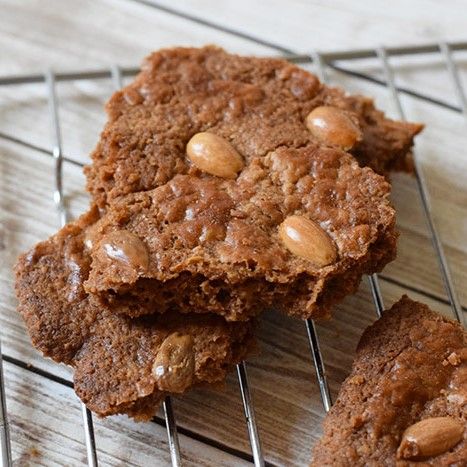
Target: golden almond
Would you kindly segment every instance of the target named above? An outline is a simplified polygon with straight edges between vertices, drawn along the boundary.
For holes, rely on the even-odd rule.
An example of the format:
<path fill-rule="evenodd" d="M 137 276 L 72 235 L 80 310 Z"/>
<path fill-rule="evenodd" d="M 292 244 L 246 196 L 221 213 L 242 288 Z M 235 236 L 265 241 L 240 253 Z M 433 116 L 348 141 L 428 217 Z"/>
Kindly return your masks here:
<path fill-rule="evenodd" d="M 321 267 L 328 265 L 336 261 L 337 257 L 337 251 L 333 242 L 326 232 L 315 222 L 307 218 L 300 216 L 294 215 L 285 219 L 279 227 L 279 235 L 282 241 L 289 251 L 296 255 L 306 259 Z"/>
<path fill-rule="evenodd" d="M 186 148 L 187 154 L 192 163 L 200 170 L 219 177 L 231 179 L 235 178 L 244 166 L 244 161 L 242 157 L 227 140 L 212 133 L 202 132 L 194 135 L 188 143 Z"/>
<path fill-rule="evenodd" d="M 154 360 L 152 372 L 156 380 L 160 390 L 175 393 L 182 393 L 191 385 L 194 378 L 195 369 L 194 350 L 194 342 L 192 336 L 176 332 L 167 336 L 161 345 Z"/>
<path fill-rule="evenodd" d="M 362 132 L 356 123 L 354 123 L 347 113 L 339 108 L 328 106 L 320 106 L 311 111 L 306 118 L 306 126 L 314 136 L 325 143 L 336 145 L 345 150 L 351 149 L 356 143 L 362 139 Z"/>
<path fill-rule="evenodd" d="M 415 460 L 419 458 L 421 459 L 438 455 L 448 451 L 458 443 L 463 437 L 464 428 L 463 424 L 459 421 L 449 417 L 435 417 L 422 420 L 412 425 L 405 430 L 399 447 L 397 453 L 398 458 Z"/>
<path fill-rule="evenodd" d="M 128 267 L 138 272 L 143 273 L 147 271 L 149 264 L 149 257 L 147 249 L 142 240 L 135 234 L 126 230 L 117 230 L 109 233 L 104 236 L 101 242 L 101 249 L 108 258 L 124 264 Z"/>

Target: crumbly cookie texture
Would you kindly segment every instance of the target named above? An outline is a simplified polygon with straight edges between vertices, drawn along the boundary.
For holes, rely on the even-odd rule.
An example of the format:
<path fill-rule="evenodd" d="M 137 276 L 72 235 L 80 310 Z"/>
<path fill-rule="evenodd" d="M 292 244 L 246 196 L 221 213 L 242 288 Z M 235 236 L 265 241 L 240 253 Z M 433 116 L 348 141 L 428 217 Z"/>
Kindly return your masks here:
<path fill-rule="evenodd" d="M 460 325 L 433 312 L 424 304 L 415 302 L 404 296 L 374 324 L 367 329 L 361 338 L 352 371 L 341 388 L 337 401 L 325 419 L 323 437 L 314 448 L 313 466 L 411 466 L 418 465 L 449 466 L 465 466 L 467 456 L 467 334 Z"/>
<path fill-rule="evenodd" d="M 131 320 L 103 309 L 84 291 L 83 284 L 88 275 L 90 259 L 85 250 L 85 230 L 98 219 L 98 209 L 92 209 L 89 213 L 65 227 L 47 241 L 40 243 L 29 252 L 21 256 L 16 266 L 16 290 L 19 301 L 18 310 L 23 317 L 33 343 L 44 355 L 73 367 L 75 391 L 91 410 L 102 416 L 125 413 L 138 420 L 147 420 L 153 416 L 165 395 L 183 393 L 195 386 L 222 383 L 229 369 L 245 357 L 253 342 L 252 331 L 253 323 L 228 323 L 220 317 L 208 314 L 179 314 L 174 312 Z"/>
<path fill-rule="evenodd" d="M 183 312 L 197 311 L 219 313 L 229 320 L 245 320 L 272 305 L 300 318 L 329 316 L 331 306 L 356 289 L 362 274 L 380 271 L 395 255 L 394 212 L 388 200 L 390 187 L 386 180 L 367 167 L 360 167 L 352 155 L 381 172 L 404 165 L 420 125 L 389 121 L 367 98 L 344 95 L 343 91 L 323 86 L 315 76 L 283 60 L 233 56 L 212 46 L 199 49 L 181 48 L 159 51 L 149 57 L 134 82 L 114 95 L 107 106 L 109 119 L 93 156 L 93 165 L 87 168 L 88 188 L 99 207 L 107 212 L 94 230 L 91 248 L 92 266 L 85 290 L 99 296 L 102 305 L 129 316 L 163 312 L 172 306 Z"/>
<path fill-rule="evenodd" d="M 164 185 L 180 174 L 200 175 L 204 167 L 186 155 L 187 144 L 195 134 L 208 132 L 227 140 L 241 157 L 248 171 L 253 166 L 264 167 L 263 160 L 278 149 L 298 149 L 319 143 L 324 147 L 341 148 L 353 154 L 363 166 L 367 166 L 384 175 L 391 170 L 411 170 L 411 149 L 414 136 L 422 130 L 422 125 L 388 120 L 367 97 L 346 95 L 341 89 L 326 87 L 312 74 L 284 60 L 231 55 L 218 48 L 210 46 L 202 48 L 175 48 L 155 52 L 146 59 L 141 72 L 131 84 L 114 94 L 107 105 L 108 120 L 98 145 L 92 155 L 93 165 L 87 168 L 88 188 L 97 204 L 102 207 L 125 194 L 150 190 Z"/>
<path fill-rule="evenodd" d="M 229 320 L 245 320 L 272 306 L 291 315 L 303 318 L 328 316 L 331 305 L 356 289 L 363 273 L 377 272 L 396 255 L 395 213 L 388 199 L 390 187 L 386 180 L 368 168 L 361 168 L 352 156 L 334 148 L 325 148 L 313 142 L 300 149 L 280 148 L 247 164 L 236 178 L 203 175 L 199 173 L 177 175 L 164 185 L 153 190 L 124 196 L 113 202 L 87 236 L 91 259 L 91 271 L 85 285 L 87 291 L 99 297 L 102 306 L 132 317 L 150 313 L 161 313 L 171 308 L 184 312 L 210 312 L 223 315 Z"/>

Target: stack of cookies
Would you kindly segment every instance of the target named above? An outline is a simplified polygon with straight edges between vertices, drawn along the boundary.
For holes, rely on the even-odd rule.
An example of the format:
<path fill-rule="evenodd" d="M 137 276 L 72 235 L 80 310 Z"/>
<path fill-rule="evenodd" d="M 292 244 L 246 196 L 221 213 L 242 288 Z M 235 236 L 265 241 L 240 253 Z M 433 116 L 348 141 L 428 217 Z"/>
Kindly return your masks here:
<path fill-rule="evenodd" d="M 385 177 L 392 170 L 412 170 L 411 146 L 422 125 L 391 121 L 375 108 L 371 99 L 345 94 L 342 90 L 324 86 L 315 76 L 283 60 L 234 56 L 212 46 L 199 49 L 178 48 L 153 53 L 145 62 L 141 72 L 131 84 L 113 95 L 107 106 L 108 119 L 87 171 L 87 187 L 92 199 L 91 210 L 21 257 L 16 267 L 19 308 L 35 345 L 47 356 L 75 367 L 75 390 L 88 407 L 101 416 L 124 413 L 142 421 L 151 418 L 166 395 L 183 393 L 194 386 L 220 383 L 231 368 L 247 356 L 253 345 L 255 324 L 262 311 L 271 307 L 301 319 L 329 317 L 332 306 L 357 289 L 362 275 L 380 271 L 396 254 L 395 212 L 389 201 L 390 186 Z"/>

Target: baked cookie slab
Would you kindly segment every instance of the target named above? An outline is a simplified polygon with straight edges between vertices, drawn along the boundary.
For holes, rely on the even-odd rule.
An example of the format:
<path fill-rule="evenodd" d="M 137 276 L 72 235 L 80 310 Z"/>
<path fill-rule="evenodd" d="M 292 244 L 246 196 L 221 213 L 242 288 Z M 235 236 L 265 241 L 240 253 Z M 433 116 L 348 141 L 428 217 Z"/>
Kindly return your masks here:
<path fill-rule="evenodd" d="M 414 136 L 422 129 L 422 125 L 388 120 L 367 97 L 346 95 L 343 90 L 325 86 L 312 74 L 284 60 L 236 56 L 211 46 L 202 48 L 178 48 L 162 50 L 149 56 L 144 63 L 141 72 L 130 85 L 115 93 L 107 105 L 108 121 L 92 156 L 93 164 L 87 168 L 88 188 L 96 203 L 102 208 L 124 194 L 150 190 L 164 185 L 180 174 L 200 174 L 186 156 L 186 145 L 195 134 L 208 131 L 225 139 L 240 153 L 247 168 L 279 148 L 297 149 L 318 142 L 324 147 L 339 147 L 352 153 L 363 166 L 368 166 L 383 174 L 393 169 L 411 170 L 411 150 Z"/>
<path fill-rule="evenodd" d="M 466 466 L 467 459 L 467 334 L 457 322 L 451 321 L 433 312 L 424 304 L 415 302 L 404 296 L 374 324 L 367 329 L 361 338 L 351 373 L 342 386 L 337 401 L 325 419 L 323 437 L 314 448 L 313 466 L 462 466 Z"/>
<path fill-rule="evenodd" d="M 229 320 L 245 320 L 272 306 L 291 315 L 303 318 L 328 316 L 332 305 L 356 289 L 363 274 L 378 271 L 396 255 L 395 213 L 388 200 L 390 188 L 385 179 L 368 168 L 361 168 L 352 156 L 335 148 L 324 148 L 315 142 L 298 149 L 281 147 L 247 164 L 236 178 L 203 175 L 199 173 L 179 175 L 154 190 L 126 195 L 114 201 L 88 233 L 87 242 L 92 260 L 90 273 L 85 285 L 87 292 L 99 297 L 102 306 L 129 316 L 163 312 L 171 308 L 184 312 L 210 312 L 220 314 Z M 203 133 L 203 145 L 210 145 L 214 133 Z"/>
<path fill-rule="evenodd" d="M 195 386 L 222 383 L 228 370 L 244 359 L 252 345 L 253 323 L 228 323 L 220 317 L 206 314 L 190 314 L 182 315 L 173 312 L 132 320 L 107 311 L 96 304 L 83 288 L 89 269 L 89 258 L 84 248 L 85 229 L 97 219 L 99 213 L 94 209 L 73 223 L 69 224 L 48 240 L 39 244 L 29 252 L 21 256 L 16 266 L 16 290 L 19 301 L 18 310 L 22 315 L 34 346 L 46 356 L 74 367 L 74 387 L 77 394 L 90 409 L 102 417 L 123 412 L 138 420 L 147 420 L 153 416 L 165 395 L 183 393 Z"/>
<path fill-rule="evenodd" d="M 300 318 L 329 316 L 331 306 L 356 289 L 362 274 L 380 271 L 395 255 L 394 213 L 388 200 L 390 186 L 369 168 L 359 166 L 351 155 L 380 172 L 407 165 L 414 136 L 422 126 L 388 120 L 366 98 L 346 95 L 342 90 L 325 87 L 315 76 L 283 60 L 240 57 L 214 47 L 167 49 L 150 55 L 134 82 L 113 96 L 107 106 L 109 119 L 93 156 L 93 165 L 87 168 L 88 188 L 100 209 L 107 212 L 96 229 L 91 254 L 93 260 L 86 291 L 97 295 L 103 305 L 129 316 L 163 312 L 171 306 L 183 312 L 200 311 L 221 314 L 229 320 L 245 320 L 272 305 Z M 112 245 L 122 243 L 118 236 L 132 236 L 145 260 L 143 264 L 122 261 Z"/>

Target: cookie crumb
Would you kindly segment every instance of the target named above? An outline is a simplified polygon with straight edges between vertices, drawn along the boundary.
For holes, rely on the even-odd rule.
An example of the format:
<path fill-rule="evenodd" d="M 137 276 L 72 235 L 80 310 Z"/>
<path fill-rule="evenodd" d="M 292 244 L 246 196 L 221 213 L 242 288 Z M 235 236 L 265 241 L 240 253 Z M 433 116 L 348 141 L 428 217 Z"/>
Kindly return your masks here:
<path fill-rule="evenodd" d="M 447 360 L 450 364 L 454 366 L 458 366 L 461 362 L 461 358 L 460 357 L 457 353 L 453 352 L 447 357 Z"/>
<path fill-rule="evenodd" d="M 364 376 L 360 375 L 356 375 L 349 379 L 349 382 L 350 384 L 359 385 L 363 384 L 365 381 L 365 380 Z"/>

